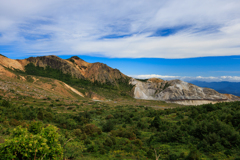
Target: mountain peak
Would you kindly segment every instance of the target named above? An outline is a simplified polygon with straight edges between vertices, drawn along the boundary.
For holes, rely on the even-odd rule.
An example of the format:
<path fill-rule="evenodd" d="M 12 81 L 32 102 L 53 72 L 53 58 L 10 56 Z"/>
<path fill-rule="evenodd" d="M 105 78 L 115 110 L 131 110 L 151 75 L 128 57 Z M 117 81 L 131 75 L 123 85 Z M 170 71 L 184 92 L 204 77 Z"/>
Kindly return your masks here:
<path fill-rule="evenodd" d="M 92 81 L 92 82 L 97 81 L 101 83 L 111 82 L 113 84 L 118 84 L 117 80 L 122 78 L 127 79 L 128 77 L 120 72 L 119 70 L 113 69 L 105 64 L 97 62 L 98 63 L 89 63 L 83 60 L 77 56 L 72 56 L 71 58 L 67 59 L 62 59 L 59 57 L 52 55 L 48 56 L 34 57 L 31 57 L 27 59 L 28 63 L 32 63 L 36 66 L 43 67 L 49 66 L 54 69 L 60 70 L 65 74 L 69 74 L 78 79 L 84 79 Z"/>
<path fill-rule="evenodd" d="M 73 56 L 69 59 L 73 59 L 80 60 L 78 59 L 83 60 L 77 56 Z"/>

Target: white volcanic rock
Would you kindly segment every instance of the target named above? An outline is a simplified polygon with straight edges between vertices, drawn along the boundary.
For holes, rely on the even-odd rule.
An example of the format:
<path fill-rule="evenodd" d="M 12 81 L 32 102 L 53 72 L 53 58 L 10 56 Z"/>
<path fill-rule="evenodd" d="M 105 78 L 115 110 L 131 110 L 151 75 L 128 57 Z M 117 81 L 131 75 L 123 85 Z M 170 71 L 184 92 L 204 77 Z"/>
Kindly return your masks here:
<path fill-rule="evenodd" d="M 189 104 L 194 105 L 194 100 L 196 103 L 196 105 L 201 104 L 201 100 L 203 105 L 208 102 L 230 101 L 233 101 L 240 100 L 238 97 L 233 95 L 229 96 L 222 94 L 221 94 L 216 91 L 212 89 L 206 88 L 202 88 L 192 84 L 179 80 L 164 81 L 154 82 L 150 81 L 144 82 L 132 78 L 129 82 L 133 85 L 135 85 L 134 90 L 134 98 L 139 99 L 156 100 L 160 100 L 177 103 L 184 104 Z"/>
<path fill-rule="evenodd" d="M 133 85 L 135 85 L 134 90 L 134 98 L 139 99 L 153 99 L 151 100 L 155 99 L 154 96 L 156 90 L 153 88 L 151 88 L 151 83 L 146 83 L 139 81 L 135 79 L 131 79 L 130 83 Z"/>

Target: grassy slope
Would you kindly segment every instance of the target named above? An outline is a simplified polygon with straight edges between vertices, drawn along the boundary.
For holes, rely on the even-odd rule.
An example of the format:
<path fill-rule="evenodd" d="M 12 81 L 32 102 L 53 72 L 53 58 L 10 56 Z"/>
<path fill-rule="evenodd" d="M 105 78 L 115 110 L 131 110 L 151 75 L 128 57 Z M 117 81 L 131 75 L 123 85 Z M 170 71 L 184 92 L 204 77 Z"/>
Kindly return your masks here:
<path fill-rule="evenodd" d="M 210 159 L 216 158 L 221 159 L 233 159 L 238 156 L 238 144 L 231 142 L 232 146 L 227 147 L 223 146 L 220 131 L 224 132 L 225 127 L 230 132 L 226 132 L 225 137 L 236 135 L 233 141 L 239 142 L 239 128 L 237 124 L 238 120 L 234 119 L 240 111 L 239 102 L 228 103 L 224 103 L 213 105 L 206 105 L 195 107 L 180 107 L 174 109 L 160 110 L 155 110 L 158 105 L 168 107 L 168 105 L 162 102 L 137 100 L 135 101 L 101 102 L 97 102 L 86 100 L 49 99 L 43 100 L 39 100 L 28 97 L 20 101 L 16 99 L 11 99 L 11 106 L 8 107 L 1 105 L 0 110 L 0 130 L 1 140 L 8 137 L 12 129 L 18 125 L 22 125 L 26 127 L 29 122 L 33 119 L 40 121 L 46 124 L 53 124 L 60 128 L 60 132 L 62 136 L 62 142 L 72 137 L 76 138 L 68 143 L 68 147 L 65 151 L 66 156 L 78 159 L 137 159 L 154 159 L 154 148 L 161 152 L 162 158 L 171 156 L 180 159 L 185 159 L 189 153 L 195 149 L 192 148 L 198 147 L 199 157 Z M 215 141 L 219 141 L 220 146 L 216 147 L 212 142 L 207 142 L 205 147 L 209 147 L 207 151 L 200 147 L 201 138 L 198 137 L 198 132 L 195 132 L 201 123 L 207 121 L 211 127 L 216 121 L 220 121 L 220 129 L 216 129 L 214 132 L 219 138 Z M 85 151 L 81 153 L 74 149 L 78 143 L 84 143 Z M 162 121 L 156 126 L 152 128 L 153 120 L 157 117 Z M 213 132 L 209 129 L 205 129 L 205 133 L 206 137 Z M 155 106 L 155 108 L 149 107 L 145 107 L 140 104 Z M 100 127 L 104 131 L 100 134 L 97 132 Z M 78 128 L 82 131 L 80 133 L 76 132 Z M 4 100 L 0 100 L 1 104 Z M 176 130 L 181 132 L 175 132 Z M 231 141 L 229 138 L 227 141 Z M 184 136 L 185 140 L 182 139 Z"/>
<path fill-rule="evenodd" d="M 129 84 L 128 79 L 119 79 L 115 81 L 119 82 L 115 85 L 109 82 L 105 83 L 94 82 L 94 83 L 88 80 L 82 79 L 77 79 L 68 74 L 64 74 L 59 70 L 53 69 L 49 67 L 44 68 L 42 67 L 35 66 L 31 63 L 26 66 L 25 67 L 25 72 L 19 70 L 15 70 L 7 69 L 10 71 L 18 75 L 26 75 L 24 76 L 30 75 L 37 76 L 46 77 L 59 80 L 64 82 L 78 90 L 83 93 L 88 92 L 94 92 L 101 96 L 106 98 L 109 99 L 116 99 L 121 98 L 128 99 L 132 99 L 130 95 L 131 95 L 131 91 L 133 86 Z"/>
<path fill-rule="evenodd" d="M 49 97 L 48 99 L 36 99 L 26 96 L 11 99 L 10 106 L 6 105 L 5 100 L 0 100 L 0 144 L 11 134 L 12 129 L 19 125 L 26 127 L 33 120 L 40 121 L 46 124 L 52 124 L 57 126 L 61 135 L 60 141 L 64 144 L 69 138 L 75 138 L 66 145 L 65 156 L 69 158 L 80 159 L 148 159 L 154 159 L 154 147 L 161 155 L 161 159 L 191 159 L 188 155 L 196 156 L 203 159 L 233 159 L 240 156 L 239 153 L 240 142 L 239 131 L 240 127 L 239 124 L 240 106 L 239 102 L 227 103 L 223 103 L 212 105 L 205 105 L 194 107 L 185 107 L 175 104 L 170 104 L 159 101 L 154 101 L 138 100 L 125 98 L 119 99 L 121 91 L 92 85 L 88 88 L 82 84 L 74 86 L 80 90 L 96 89 L 98 93 L 102 92 L 120 100 L 104 102 L 95 102 L 91 100 L 83 98 L 69 99 Z M 81 153 L 77 149 L 83 142 L 85 150 Z M 4 99 L 8 100 L 8 93 L 5 92 Z M 27 75 L 24 73 L 15 72 L 18 74 Z M 0 90 L 0 95 L 3 95 L 3 90 Z M 16 94 L 10 90 L 11 95 Z M 103 131 L 101 134 L 100 129 Z"/>

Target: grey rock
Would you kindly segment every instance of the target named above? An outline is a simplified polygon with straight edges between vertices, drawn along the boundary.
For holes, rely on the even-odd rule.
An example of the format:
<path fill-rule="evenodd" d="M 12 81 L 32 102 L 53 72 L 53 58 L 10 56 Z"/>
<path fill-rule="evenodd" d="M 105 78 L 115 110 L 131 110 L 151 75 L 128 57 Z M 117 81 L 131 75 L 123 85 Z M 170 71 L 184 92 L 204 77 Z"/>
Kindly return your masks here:
<path fill-rule="evenodd" d="M 176 80 L 157 82 L 153 82 L 151 81 L 143 82 L 133 78 L 130 80 L 130 84 L 134 85 L 134 98 L 138 99 L 155 100 L 160 100 L 164 101 L 177 103 L 182 102 L 179 104 L 188 104 L 189 100 L 189 104 L 194 105 L 194 101 L 198 102 L 196 103 L 200 105 L 202 100 L 203 104 L 212 102 L 231 101 L 240 101 L 240 98 L 236 96 L 232 95 L 228 96 L 224 94 L 221 94 L 214 90 L 209 88 L 205 88 L 199 87 L 190 83 L 185 82 L 180 80 Z"/>

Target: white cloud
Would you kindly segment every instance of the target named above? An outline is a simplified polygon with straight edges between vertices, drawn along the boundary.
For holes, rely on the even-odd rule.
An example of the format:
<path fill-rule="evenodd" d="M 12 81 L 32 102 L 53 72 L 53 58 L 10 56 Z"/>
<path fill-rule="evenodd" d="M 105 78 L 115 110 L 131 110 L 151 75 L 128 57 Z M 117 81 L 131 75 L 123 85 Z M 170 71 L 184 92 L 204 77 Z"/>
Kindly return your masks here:
<path fill-rule="evenodd" d="M 130 77 L 136 78 L 139 79 L 145 79 L 154 78 L 158 78 L 162 79 L 167 80 L 179 79 L 185 81 L 194 81 L 194 80 L 210 82 L 219 82 L 223 81 L 236 82 L 240 82 L 240 77 L 238 76 L 226 76 L 214 77 L 212 76 L 208 77 L 196 76 L 198 77 L 181 76 L 176 76 L 162 75 L 153 74 L 149 75 L 131 75 Z"/>
<path fill-rule="evenodd" d="M 132 77 L 140 79 L 145 79 L 154 78 L 169 79 L 177 79 L 181 77 L 179 76 L 175 76 L 161 75 L 152 74 L 148 75 L 133 75 L 129 77 Z"/>
<path fill-rule="evenodd" d="M 108 57 L 132 57 L 136 58 L 143 57 L 174 58 L 200 57 L 207 56 L 239 55 L 240 43 L 239 39 L 240 35 L 240 1 L 236 0 L 201 0 L 203 1 L 195 0 L 131 0 L 127 1 L 117 0 L 113 1 L 101 0 L 71 0 L 67 1 L 61 0 L 9 0 L 7 1 L 0 1 L 0 45 L 12 45 L 16 52 L 43 54 L 41 53 L 68 54 L 83 54 L 88 55 L 97 54 Z M 151 37 L 158 29 L 179 27 L 180 26 L 189 26 L 184 29 L 168 37 Z M 103 39 L 103 37 L 109 35 L 130 35 L 126 37 L 115 39 Z M 50 35 L 45 38 L 44 35 Z"/>

